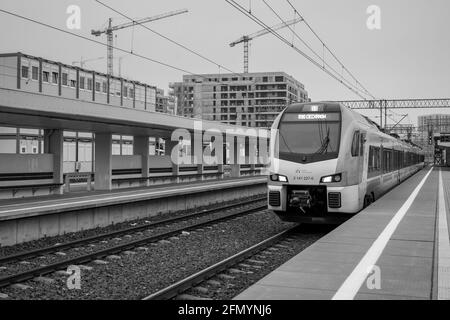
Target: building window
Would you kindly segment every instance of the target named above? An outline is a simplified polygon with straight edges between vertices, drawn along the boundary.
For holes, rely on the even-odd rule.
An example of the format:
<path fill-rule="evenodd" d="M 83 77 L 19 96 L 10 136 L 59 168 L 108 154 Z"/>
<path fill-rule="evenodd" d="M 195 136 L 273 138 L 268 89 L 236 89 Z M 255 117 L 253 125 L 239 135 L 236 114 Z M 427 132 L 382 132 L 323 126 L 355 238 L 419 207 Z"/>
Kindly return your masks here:
<path fill-rule="evenodd" d="M 103 93 L 107 93 L 107 82 L 105 81 L 104 80 L 102 85 Z"/>
<path fill-rule="evenodd" d="M 25 66 L 22 66 L 22 77 L 24 78 L 28 78 L 29 76 L 29 67 Z"/>
<path fill-rule="evenodd" d="M 66 73 L 62 73 L 62 85 L 67 86 L 68 84 L 68 74 Z"/>
<path fill-rule="evenodd" d="M 76 87 L 76 81 L 74 80 L 70 80 L 70 86 L 74 88 Z"/>
<path fill-rule="evenodd" d="M 52 72 L 52 81 L 54 84 L 58 84 L 59 78 L 59 74 L 56 72 Z"/>
<path fill-rule="evenodd" d="M 79 79 L 79 83 L 80 89 L 85 89 L 85 77 L 80 77 Z"/>
<path fill-rule="evenodd" d="M 129 90 L 129 97 L 133 99 L 134 97 L 134 91 L 131 87 Z"/>
<path fill-rule="evenodd" d="M 43 82 L 47 82 L 48 84 L 49 80 L 49 72 L 45 71 L 43 71 Z"/>
<path fill-rule="evenodd" d="M 88 78 L 87 81 L 87 89 L 89 90 L 93 90 L 93 79 Z"/>
<path fill-rule="evenodd" d="M 123 89 L 123 95 L 124 97 L 128 97 L 128 88 L 124 86 Z"/>
<path fill-rule="evenodd" d="M 95 91 L 100 92 L 101 85 L 100 82 L 96 82 L 95 87 Z"/>
<path fill-rule="evenodd" d="M 33 66 L 32 69 L 32 79 L 34 80 L 38 80 L 38 67 Z"/>
<path fill-rule="evenodd" d="M 284 77 L 282 76 L 276 76 L 275 78 L 275 82 L 284 82 Z"/>

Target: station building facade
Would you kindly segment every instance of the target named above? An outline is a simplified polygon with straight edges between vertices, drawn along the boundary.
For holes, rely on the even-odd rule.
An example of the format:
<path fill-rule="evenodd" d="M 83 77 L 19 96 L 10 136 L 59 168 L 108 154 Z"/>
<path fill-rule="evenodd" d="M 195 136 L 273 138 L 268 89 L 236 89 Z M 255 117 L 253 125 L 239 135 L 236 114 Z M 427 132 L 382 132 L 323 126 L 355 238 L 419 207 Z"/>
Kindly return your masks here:
<path fill-rule="evenodd" d="M 124 78 L 112 76 L 103 73 L 21 53 L 0 54 L 0 87 L 48 95 L 107 104 L 151 112 L 155 112 L 157 107 L 157 87 Z M 64 134 L 64 172 L 92 172 L 93 158 L 93 134 L 85 132 L 66 132 Z M 0 127 L 0 153 L 13 154 L 38 154 L 43 153 L 43 130 L 28 128 L 18 128 Z M 133 137 L 117 135 L 113 135 L 112 155 L 133 155 Z M 156 142 L 149 147 L 156 154 L 157 150 Z"/>

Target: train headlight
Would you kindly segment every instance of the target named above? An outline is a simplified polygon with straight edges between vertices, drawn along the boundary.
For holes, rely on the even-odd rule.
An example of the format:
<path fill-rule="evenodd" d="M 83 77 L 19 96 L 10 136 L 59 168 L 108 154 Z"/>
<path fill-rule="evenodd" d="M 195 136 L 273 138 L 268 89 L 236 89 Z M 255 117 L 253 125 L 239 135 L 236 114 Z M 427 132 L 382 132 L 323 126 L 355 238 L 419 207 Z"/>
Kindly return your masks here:
<path fill-rule="evenodd" d="M 270 177 L 271 181 L 284 182 L 288 182 L 288 180 L 286 176 L 277 174 L 274 174 L 270 175 Z"/>
<path fill-rule="evenodd" d="M 341 181 L 342 180 L 342 176 L 341 173 L 337 174 L 323 177 L 321 179 L 321 183 L 336 183 Z"/>

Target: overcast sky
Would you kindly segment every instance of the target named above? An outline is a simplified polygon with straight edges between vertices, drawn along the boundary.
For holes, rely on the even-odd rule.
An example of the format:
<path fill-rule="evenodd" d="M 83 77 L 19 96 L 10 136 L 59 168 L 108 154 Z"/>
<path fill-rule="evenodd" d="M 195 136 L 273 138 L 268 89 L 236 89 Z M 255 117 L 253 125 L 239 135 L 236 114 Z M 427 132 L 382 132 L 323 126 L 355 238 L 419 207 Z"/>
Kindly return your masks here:
<path fill-rule="evenodd" d="M 450 97 L 450 0 L 291 0 L 308 22 L 346 66 L 377 98 L 429 98 Z M 207 57 L 236 72 L 243 72 L 243 53 L 242 44 L 231 49 L 228 44 L 244 35 L 260 30 L 259 26 L 223 0 L 101 0 L 130 17 L 141 18 L 187 7 L 189 13 L 149 23 L 149 27 L 197 51 Z M 2 52 L 22 52 L 70 64 L 77 60 L 106 56 L 106 48 L 101 46 L 0 13 L 0 37 Z M 360 99 L 357 96 L 270 34 L 252 41 L 250 56 L 250 71 L 285 71 L 304 84 L 313 101 L 326 100 Z M 78 5 L 81 9 L 81 29 L 73 32 L 92 38 L 89 31 L 105 26 L 108 18 L 113 16 L 115 25 L 128 21 L 92 0 L 1 0 L 0 7 L 66 30 L 67 10 L 68 5 Z M 160 61 L 197 73 L 217 73 L 218 67 L 176 46 L 141 27 L 117 31 L 117 46 Z M 184 73 L 128 55 L 122 59 L 122 74 L 130 78 L 152 84 L 167 90 L 169 82 L 180 81 Z M 269 25 L 275 25 L 281 21 L 259 0 L 237 0 L 246 8 L 251 3 L 253 13 Z M 367 16 L 366 10 L 369 5 L 378 5 L 381 9 L 381 30 L 369 30 L 366 25 Z M 285 0 L 266 0 L 286 20 L 294 19 L 294 13 Z M 313 38 L 304 24 L 300 23 L 295 28 L 299 35 L 321 54 L 322 48 L 319 42 Z M 407 121 L 417 122 L 417 114 L 442 112 L 450 113 L 444 110 L 396 110 L 397 114 L 409 114 Z M 106 59 L 88 63 L 86 67 L 106 72 Z M 292 33 L 286 28 L 281 34 L 292 42 Z M 307 51 L 297 39 L 294 44 Z M 105 42 L 107 38 L 103 36 L 95 39 Z M 116 51 L 116 56 L 125 55 Z"/>

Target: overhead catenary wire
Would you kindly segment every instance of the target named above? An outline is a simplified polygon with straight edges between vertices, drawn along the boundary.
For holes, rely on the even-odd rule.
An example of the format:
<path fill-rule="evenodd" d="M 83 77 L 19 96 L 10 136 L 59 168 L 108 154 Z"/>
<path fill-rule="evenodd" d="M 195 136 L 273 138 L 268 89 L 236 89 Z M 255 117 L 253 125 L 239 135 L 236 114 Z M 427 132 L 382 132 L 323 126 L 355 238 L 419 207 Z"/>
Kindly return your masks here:
<path fill-rule="evenodd" d="M 134 23 L 132 24 L 138 25 L 153 33 L 162 38 L 176 45 L 208 62 L 209 62 L 217 66 L 221 66 L 225 70 L 233 74 L 238 75 L 235 71 L 225 67 L 221 64 L 207 57 L 195 50 L 190 48 L 183 44 L 166 36 L 142 23 L 139 22 L 129 16 L 107 4 L 99 0 L 94 0 L 94 1 L 127 19 Z"/>
<path fill-rule="evenodd" d="M 97 44 L 105 47 L 108 44 L 93 39 L 61 28 L 54 26 L 48 24 L 37 20 L 32 18 L 26 17 L 17 13 L 1 9 L 0 8 L 0 12 L 26 21 L 31 22 L 50 29 L 81 39 L 85 40 L 89 42 Z M 205 76 L 198 74 L 177 66 L 164 62 L 133 52 L 127 50 L 113 45 L 113 49 L 117 50 L 122 52 L 153 63 L 161 65 L 171 69 L 195 76 L 197 76 L 203 79 L 208 79 Z M 222 82 L 218 82 L 219 84 Z"/>
<path fill-rule="evenodd" d="M 288 25 L 289 30 L 315 55 L 318 59 L 322 60 L 322 68 L 325 69 L 325 66 L 332 70 L 335 74 L 339 76 L 339 72 L 325 61 L 325 52 L 323 49 L 323 53 L 322 57 L 305 41 L 300 37 L 296 31 L 292 29 L 292 27 Z M 286 22 L 266 0 L 262 0 L 265 5 L 274 13 L 281 22 L 286 24 Z M 351 82 L 344 78 L 342 74 L 340 76 L 342 80 L 346 82 L 349 86 L 351 86 L 356 90 L 361 91 L 358 87 L 354 86 Z M 369 94 L 366 95 L 368 95 L 372 98 L 375 98 Z"/>
<path fill-rule="evenodd" d="M 339 82 L 350 90 L 364 100 L 367 100 L 363 95 L 359 93 L 359 91 L 354 89 L 346 84 L 338 77 L 326 69 L 323 69 L 320 63 L 319 63 L 312 58 L 301 50 L 295 46 L 265 23 L 253 14 L 248 12 L 245 8 L 235 1 L 233 0 L 224 0 L 229 4 L 261 26 L 266 29 L 284 43 L 295 50 L 297 52 L 309 61 Z"/>
<path fill-rule="evenodd" d="M 297 9 L 292 3 L 290 0 L 286 0 L 287 2 L 294 11 L 295 12 L 303 19 L 303 21 L 308 28 L 314 35 L 322 44 L 323 46 L 332 56 L 342 67 L 359 86 L 369 95 L 375 99 L 376 99 L 366 88 L 350 71 L 340 60 L 333 52 L 328 46 L 313 29 L 304 17 Z"/>

